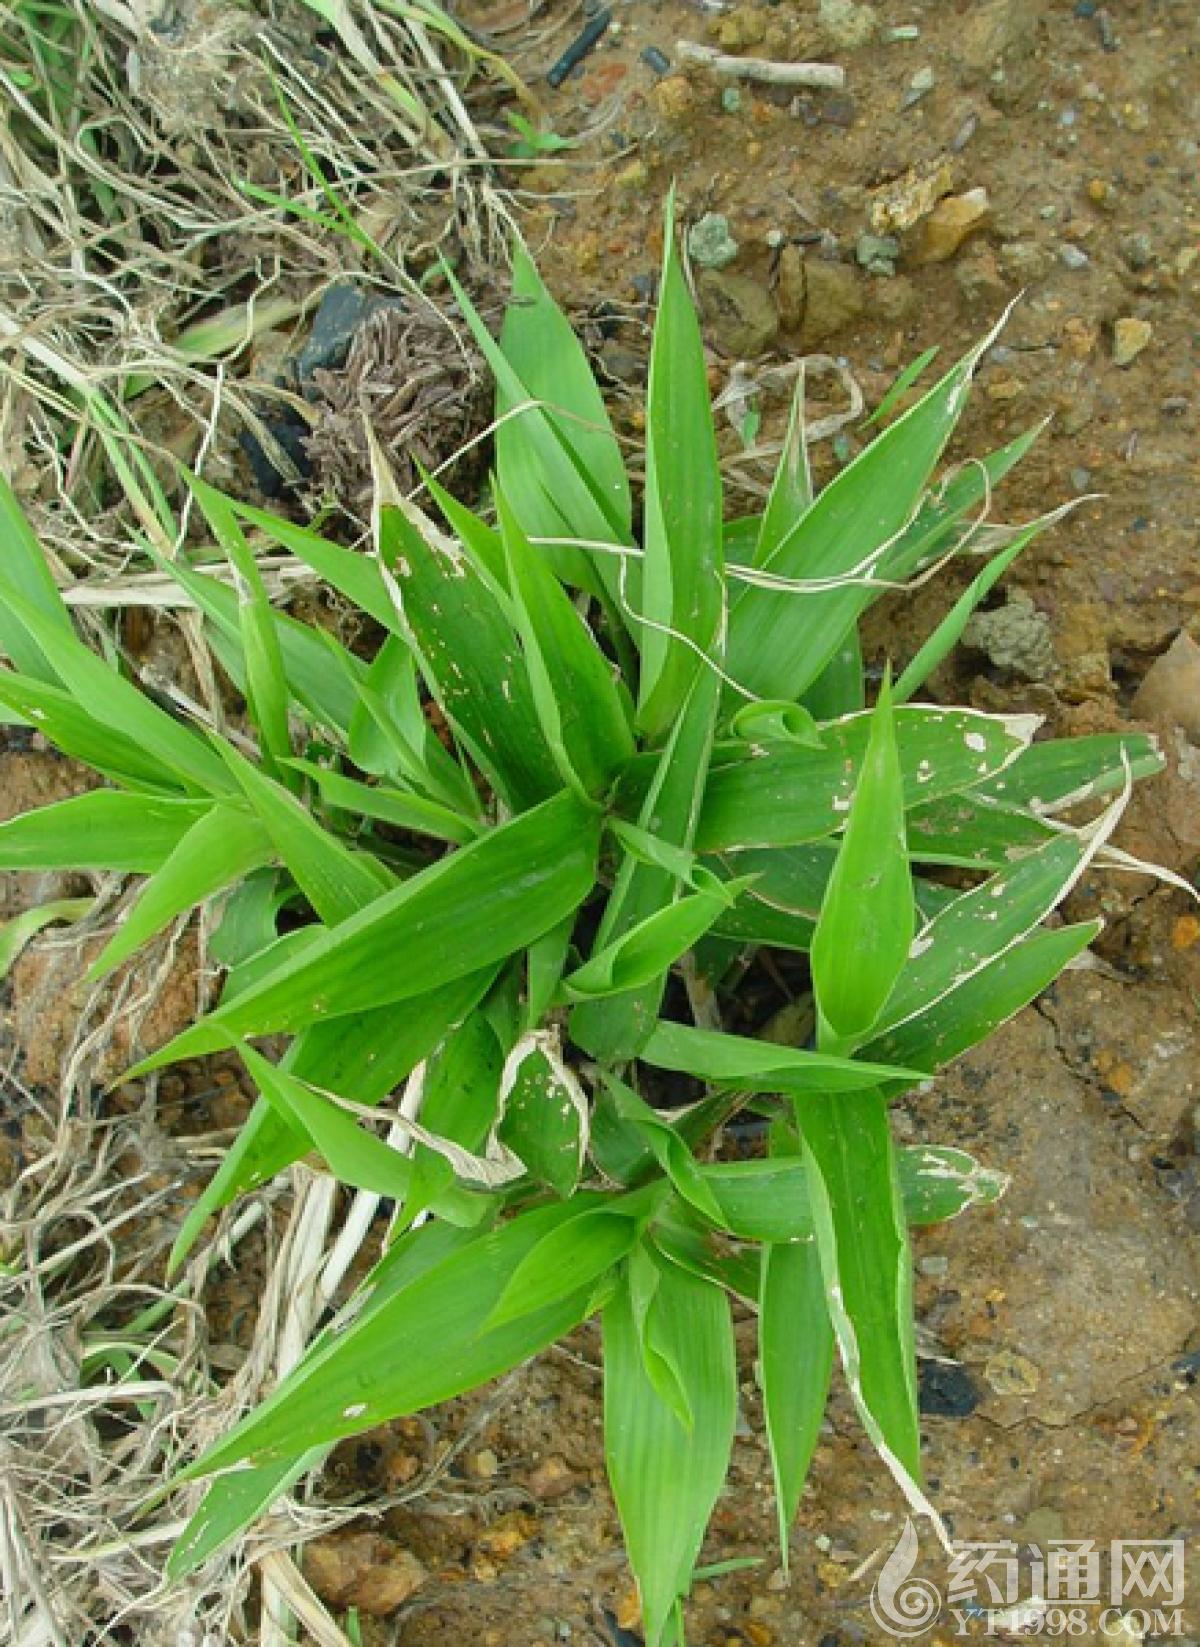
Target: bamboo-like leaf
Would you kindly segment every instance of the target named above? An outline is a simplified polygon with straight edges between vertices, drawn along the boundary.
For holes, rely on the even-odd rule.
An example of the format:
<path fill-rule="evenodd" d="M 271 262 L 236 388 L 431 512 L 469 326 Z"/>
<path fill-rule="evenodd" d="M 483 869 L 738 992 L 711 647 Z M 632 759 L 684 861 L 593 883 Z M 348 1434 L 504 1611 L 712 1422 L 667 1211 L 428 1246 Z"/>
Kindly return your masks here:
<path fill-rule="evenodd" d="M 84 918 L 94 907 L 96 899 L 85 897 L 52 900 L 24 911 L 9 919 L 0 923 L 0 981 L 4 978 L 21 952 L 30 941 L 49 925 L 58 922 L 73 922 Z"/>
<path fill-rule="evenodd" d="M 1049 521 L 1043 520 L 1032 524 L 1006 548 L 994 555 L 959 598 L 905 668 L 895 686 L 895 700 L 898 704 L 908 701 L 922 686 L 957 645 L 972 614 L 1022 551 Z"/>
<path fill-rule="evenodd" d="M 429 686 L 463 744 L 511 809 L 520 811 L 546 798 L 560 784 L 550 749 L 543 736 L 516 632 L 494 595 L 463 550 L 411 505 L 377 503 L 378 552 L 393 582 L 399 616 Z"/>
<path fill-rule="evenodd" d="M 478 823 L 441 803 L 399 788 L 382 785 L 369 785 L 311 761 L 296 759 L 288 764 L 312 780 L 322 798 L 328 805 L 356 816 L 376 819 L 394 826 L 455 844 L 465 844 L 478 837 L 481 831 Z"/>
<path fill-rule="evenodd" d="M 960 416 L 975 366 L 995 337 L 991 332 L 914 406 L 883 431 L 827 487 L 775 551 L 763 570 L 789 579 L 842 580 L 839 586 L 805 593 L 801 599 L 789 591 L 752 586 L 731 606 L 728 669 L 735 680 L 761 697 L 797 697 L 815 679 L 841 643 L 846 630 L 878 592 L 871 587 L 872 563 L 913 519 L 934 468 Z"/>
<path fill-rule="evenodd" d="M 825 1284 L 826 1300 L 847 1384 L 867 1433 L 915 1509 L 929 1509 L 920 1488 L 921 1471 L 911 1293 L 911 1262 L 885 1102 L 879 1090 L 867 1090 L 850 1097 L 814 1093 L 796 1100 L 796 1116 L 803 1140 L 815 1237 Z"/>
<path fill-rule="evenodd" d="M 472 1155 L 485 1151 L 496 1132 L 501 1100 L 502 1048 L 484 1010 L 474 1010 L 446 1036 L 419 1072 L 419 1102 L 413 1107 L 424 1128 Z M 440 1153 L 417 1140 L 413 1149 L 411 1181 L 403 1212 L 405 1223 L 415 1222 L 454 1181 L 454 1167 L 444 1151 Z"/>
<path fill-rule="evenodd" d="M 758 1366 L 766 1430 L 775 1485 L 782 1562 L 785 1573 L 789 1564 L 789 1536 L 819 1435 L 829 1391 L 835 1341 L 826 1304 L 820 1260 L 814 1239 L 787 1244 L 766 1245 L 763 1251 L 758 1343 Z"/>
<path fill-rule="evenodd" d="M 317 1345 L 274 1392 L 185 1473 L 189 1476 L 210 1473 L 249 1458 L 256 1465 L 295 1455 L 297 1449 L 318 1446 L 450 1399 L 501 1374 L 568 1332 L 582 1318 L 591 1298 L 591 1287 L 562 1292 L 540 1310 L 498 1326 L 487 1327 L 488 1318 L 520 1263 L 552 1229 L 593 1209 L 607 1198 L 584 1195 L 531 1211 L 463 1245 L 362 1313 L 338 1334 Z"/>
<path fill-rule="evenodd" d="M 638 812 L 639 828 L 671 847 L 691 852 L 706 779 L 719 694 L 716 678 L 706 670 L 697 677 L 689 698 L 659 758 Z M 628 993 L 576 1006 L 571 1018 L 571 1038 L 591 1054 L 610 1062 L 633 1056 L 653 1027 L 665 985 L 665 975 Z M 672 869 L 625 854 L 596 937 L 593 953 L 598 953 L 646 920 L 671 904 L 680 896 L 680 882 Z"/>
<path fill-rule="evenodd" d="M 863 1038 L 876 1022 L 904 966 L 913 939 L 915 911 L 904 824 L 904 792 L 893 726 L 889 681 L 885 679 L 872 719 L 870 736 L 844 837 L 828 884 L 811 947 L 811 965 L 820 1025 L 830 1050 L 845 1050 Z"/>
<path fill-rule="evenodd" d="M 89 978 L 96 979 L 107 975 L 174 919 L 271 861 L 274 852 L 269 834 L 254 816 L 235 805 L 218 803 L 206 809 L 152 875 L 126 913 L 119 928 L 89 969 Z"/>
<path fill-rule="evenodd" d="M 416 875 L 322 935 L 293 960 L 288 961 L 164 1047 L 141 1067 L 149 1068 L 226 1045 L 243 1036 L 304 1029 L 313 1023 L 416 997 L 500 961 L 552 927 L 579 904 L 593 885 L 599 830 L 599 817 L 565 792 Z"/>
<path fill-rule="evenodd" d="M 484 1328 L 495 1328 L 542 1310 L 563 1296 L 563 1292 L 592 1287 L 627 1254 L 637 1237 L 638 1225 L 633 1209 L 624 1210 L 620 1200 L 610 1200 L 607 1205 L 589 1210 L 550 1229 L 523 1259 L 510 1277 Z M 640 1204 L 647 1202 L 643 1194 Z"/>
<path fill-rule="evenodd" d="M 0 473 L 0 652 L 9 658 L 19 672 L 53 685 L 58 678 L 37 642 L 7 603 L 7 591 L 14 591 L 37 610 L 66 637 L 74 638 L 74 629 L 48 563 L 7 479 Z"/>
<path fill-rule="evenodd" d="M 300 1452 L 278 1463 L 230 1472 L 211 1483 L 201 1503 L 174 1544 L 166 1565 L 166 1577 L 171 1582 L 179 1582 L 202 1567 L 214 1554 L 258 1520 L 297 1480 L 317 1468 L 329 1449 L 322 1447 Z"/>
<path fill-rule="evenodd" d="M 5 597 L 12 615 L 18 618 L 70 695 L 102 718 L 118 735 L 144 750 L 149 757 L 191 789 L 214 794 L 228 793 L 232 782 L 220 759 L 208 743 L 161 708 L 86 647 L 74 634 L 64 630 L 58 622 L 10 590 Z M 12 677 L 5 678 L 5 687 L 12 687 Z M 49 736 L 55 736 L 49 725 L 45 727 Z"/>
<path fill-rule="evenodd" d="M 563 992 L 567 1000 L 583 1000 L 615 995 L 664 979 L 671 966 L 687 953 L 749 884 L 748 878 L 721 882 L 710 876 L 710 885 L 655 912 L 598 952 L 563 979 Z M 698 869 L 697 876 L 706 874 Z"/>
<path fill-rule="evenodd" d="M 532 693 L 544 737 L 554 755 L 562 781 L 598 798 L 607 792 L 618 770 L 634 753 L 633 736 L 611 668 L 559 582 L 531 546 L 498 484 L 495 494 L 511 597 Z"/>
<path fill-rule="evenodd" d="M 437 1047 L 442 1038 L 475 1007 L 492 980 L 494 968 L 461 978 L 410 1000 L 312 1026 L 291 1047 L 285 1065 L 293 1075 L 320 1089 L 352 1091 L 360 1105 L 377 1103 Z M 211 1180 L 186 1217 L 171 1251 L 168 1268 L 173 1271 L 182 1263 L 210 1216 L 248 1191 L 261 1186 L 303 1156 L 310 1146 L 306 1135 L 259 1100 Z"/>
<path fill-rule="evenodd" d="M 723 645 L 724 597 L 722 539 L 722 491 L 702 338 L 675 247 L 673 207 L 668 205 L 664 230 L 664 263 L 651 353 L 646 408 L 646 482 L 640 615 L 647 621 L 636 632 L 641 655 L 638 723 L 651 738 L 659 738 L 675 723 L 703 665 L 699 653 L 718 659 Z"/>
<path fill-rule="evenodd" d="M 286 778 L 285 763 L 291 753 L 289 722 L 290 694 L 279 637 L 269 598 L 255 557 L 227 500 L 196 475 L 186 474 L 187 483 L 233 570 L 243 656 L 245 661 L 247 707 L 260 738 L 264 763 L 271 776 Z"/>
<path fill-rule="evenodd" d="M 163 798 L 100 788 L 74 798 L 24 813 L 0 824 L 0 869 L 97 869 L 150 874 L 159 869 L 191 829 L 211 810 L 211 802 Z"/>
<path fill-rule="evenodd" d="M 862 1056 L 880 1060 L 892 1059 L 930 1074 L 985 1038 L 1045 990 L 1058 974 L 1096 938 L 1104 923 L 1096 921 L 1040 931 L 1008 951 L 928 1009 L 867 1043 L 860 1051 Z"/>
<path fill-rule="evenodd" d="M 803 360 L 797 378 L 787 429 L 767 504 L 761 519 L 753 554 L 753 565 L 760 568 L 770 562 L 794 528 L 798 526 L 815 499 L 807 449 L 805 415 L 805 374 Z"/>
<path fill-rule="evenodd" d="M 1007 768 L 982 780 L 978 798 L 998 801 L 1002 805 L 1027 807 L 1037 815 L 1053 816 L 1078 803 L 1121 790 L 1129 779 L 1136 780 L 1161 771 L 1165 762 L 1154 738 L 1143 733 L 1103 734 L 1033 743 Z"/>
<path fill-rule="evenodd" d="M 321 826 L 298 799 L 240 756 L 228 745 L 222 751 L 247 799 L 274 848 L 321 920 L 330 925 L 346 920 L 395 886 L 395 877 L 385 866 L 365 852 L 354 852 Z"/>
<path fill-rule="evenodd" d="M 563 1060 L 556 1034 L 540 1029 L 524 1036 L 513 1048 L 506 1060 L 500 1084 L 500 1099 L 503 1116 L 497 1136 L 521 1159 L 533 1180 L 548 1185 L 559 1197 L 568 1198 L 577 1187 L 588 1140 L 589 1110 L 587 1098 L 577 1076 Z"/>
<path fill-rule="evenodd" d="M 619 1287 L 604 1310 L 604 1377 L 605 1445 L 608 1470 L 642 1604 L 643 1629 L 647 1647 L 659 1647 L 678 1601 L 688 1592 L 707 1523 L 726 1475 L 735 1419 L 737 1384 L 729 1306 L 720 1289 L 670 1264 L 663 1265 L 644 1331 L 651 1344 L 679 1370 L 693 1422 L 687 1429 L 650 1379 L 644 1364 L 641 1339 L 628 1286 Z"/>
<path fill-rule="evenodd" d="M 782 744 L 761 745 L 748 753 L 739 745 L 722 745 L 716 749 L 694 844 L 704 853 L 742 847 L 799 845 L 834 833 L 847 821 L 870 735 L 871 715 L 865 712 L 821 727 L 822 749 L 811 749 Z M 894 710 L 894 725 L 905 804 L 926 804 L 943 795 L 973 788 L 1006 771 L 1029 746 L 1039 722 L 1035 716 L 1000 717 L 914 704 Z M 622 809 L 631 804 L 643 770 L 641 761 L 632 764 L 623 783 Z"/>
<path fill-rule="evenodd" d="M 919 1071 L 878 1065 L 821 1052 L 803 1051 L 752 1038 L 701 1030 L 662 1020 L 654 1028 L 639 1055 L 644 1062 L 712 1082 L 757 1092 L 856 1092 L 887 1079 L 923 1079 Z"/>

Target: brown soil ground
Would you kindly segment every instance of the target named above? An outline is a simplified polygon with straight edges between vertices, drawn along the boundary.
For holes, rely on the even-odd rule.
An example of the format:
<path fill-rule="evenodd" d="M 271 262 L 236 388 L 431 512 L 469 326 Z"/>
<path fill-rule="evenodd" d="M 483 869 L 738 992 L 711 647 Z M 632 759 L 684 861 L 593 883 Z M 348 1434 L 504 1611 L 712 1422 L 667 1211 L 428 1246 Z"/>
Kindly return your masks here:
<path fill-rule="evenodd" d="M 1196 470 L 1200 272 L 1200 11 L 1191 0 L 1134 0 L 1104 8 L 1068 0 L 910 0 L 851 10 L 872 37 L 854 46 L 822 25 L 815 0 L 708 7 L 630 0 L 584 68 L 545 100 L 555 131 L 604 126 L 565 161 L 540 161 L 513 177 L 525 193 L 528 234 L 554 291 L 584 321 L 630 428 L 636 425 L 664 190 L 674 180 L 683 222 L 720 212 L 740 250 L 724 269 L 699 276 L 717 390 L 739 359 L 763 386 L 763 434 L 776 433 L 787 399 L 768 369 L 817 349 L 843 357 L 873 402 L 905 361 L 936 342 L 948 357 L 971 344 L 1019 292 L 1024 298 L 983 366 L 958 450 L 981 453 L 1048 416 L 1052 424 L 995 504 L 998 519 L 1024 519 L 1081 492 L 1101 493 L 1033 546 L 1010 576 L 1020 626 L 1052 644 L 970 650 L 936 684 L 984 707 L 1036 708 L 1061 732 L 1134 724 L 1133 695 L 1151 663 L 1182 629 L 1198 633 L 1200 501 Z M 959 1539 L 1194 1539 L 1200 1520 L 1197 1291 L 1200 1280 L 1200 927 L 1181 892 L 1132 875 L 1084 884 L 1074 903 L 1109 917 L 1096 969 L 1074 972 L 987 1046 L 897 1113 L 905 1137 L 956 1143 L 1014 1176 L 999 1207 L 917 1235 L 929 1492 Z M 370 1609 L 393 1600 L 398 1567 L 420 1582 L 398 1611 L 363 1620 L 369 1646 L 637 1643 L 637 1618 L 602 1469 L 597 1338 L 588 1330 L 491 1391 L 339 1449 L 326 1484 L 333 1497 L 363 1496 L 365 1519 L 310 1551 L 309 1577 L 332 1604 Z M 759 1563 L 702 1582 L 689 1609 L 688 1640 L 701 1647 L 838 1647 L 885 1640 L 866 1603 L 877 1565 L 897 1541 L 906 1510 L 837 1391 L 792 1542 L 790 1579 L 781 1570 L 746 1324 L 743 1426 L 703 1559 Z M 1200 758 L 1166 714 L 1160 722 L 1173 770 L 1145 788 L 1120 839 L 1129 848 L 1191 878 L 1200 852 Z M 845 91 L 796 94 L 676 68 L 661 78 L 639 55 L 653 45 L 677 63 L 680 38 L 777 59 L 818 58 L 846 65 Z M 899 214 L 922 182 L 933 196 L 987 190 L 988 213 L 951 253 L 920 224 L 900 231 L 895 273 L 868 272 L 857 259 L 861 234 Z M 59 946 L 41 942 L 17 968 L 11 990 L 30 1080 L 46 1080 L 59 1054 L 50 995 L 73 1002 Z M 867 637 L 872 659 L 906 661 L 948 599 L 944 582 L 895 608 Z M 21 750 L 1 756 L 6 813 L 72 785 L 48 756 Z M 214 1303 L 213 1334 L 236 1340 L 254 1289 L 243 1273 Z M 138 1030 L 147 1045 L 195 1007 L 192 975 Z M 217 1108 L 168 1131 L 205 1131 L 235 1122 L 240 1103 L 226 1076 Z M 450 1463 L 414 1503 L 372 1514 L 453 1445 Z M 1200 1602 L 1183 1608 L 1182 1637 L 1200 1637 Z M 919 1570 L 943 1585 L 946 1571 L 930 1544 Z M 10 910 L 47 889 L 14 886 Z M 1083 1640 L 1106 1641 L 1092 1608 Z"/>

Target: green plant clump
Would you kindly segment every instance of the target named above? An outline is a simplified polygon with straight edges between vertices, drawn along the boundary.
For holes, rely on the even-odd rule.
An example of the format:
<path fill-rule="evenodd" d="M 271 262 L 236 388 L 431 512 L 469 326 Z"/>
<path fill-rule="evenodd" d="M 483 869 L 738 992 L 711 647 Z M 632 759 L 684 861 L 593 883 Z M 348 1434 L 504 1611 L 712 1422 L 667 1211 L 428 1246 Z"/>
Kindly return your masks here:
<path fill-rule="evenodd" d="M 108 785 L 0 826 L 0 866 L 124 871 L 147 878 L 93 969 L 103 976 L 190 908 L 216 900 L 222 912 L 212 954 L 227 971 L 217 1008 L 138 1066 L 140 1071 L 234 1047 L 261 1097 L 178 1239 L 178 1263 L 211 1215 L 303 1157 L 396 1204 L 384 1253 L 355 1297 L 272 1394 L 186 1472 L 213 1479 L 170 1564 L 177 1576 L 197 1567 L 345 1437 L 482 1385 L 597 1315 L 602 1322 L 606 1459 L 651 1647 L 672 1639 L 727 1466 L 738 1404 L 731 1298 L 758 1311 L 758 1365 L 784 1552 L 838 1358 L 864 1427 L 914 1508 L 929 1511 L 921 1485 L 908 1230 L 997 1197 L 1005 1180 L 953 1147 L 896 1148 L 887 1109 L 1036 996 L 1095 937 L 1099 924 L 1048 920 L 1105 843 L 1133 780 L 1160 765 L 1150 740 L 1130 734 L 1035 742 L 1036 720 L 912 702 L 985 592 L 1045 521 L 988 536 L 981 570 L 946 618 L 868 709 L 857 626 L 883 592 L 982 542 L 971 522 L 1034 434 L 932 483 L 987 340 L 876 435 L 815 497 L 807 463 L 801 393 L 763 512 L 727 522 L 701 340 L 669 227 L 647 396 L 644 499 L 638 528 L 625 464 L 581 347 L 518 246 L 513 301 L 497 341 L 458 294 L 498 386 L 492 509 L 487 520 L 427 481 L 437 522 L 378 475 L 373 549 L 362 554 L 189 481 L 228 571 L 151 551 L 205 617 L 213 651 L 243 697 L 254 743 L 177 717 L 82 642 L 11 493 L 3 501 L 0 706 L 108 779 Z M 715 1014 L 758 945 L 807 955 L 814 1033 L 792 1045 L 721 1031 Z M 382 638 L 368 661 L 271 605 L 258 561 L 259 549 L 290 552 L 373 624 Z M 744 1111 L 761 1120 L 762 1158 L 723 1159 L 720 1129 Z M 1098 816 L 1073 826 L 1063 812 L 1107 794 Z M 277 1063 L 250 1043 L 286 1038 Z"/>

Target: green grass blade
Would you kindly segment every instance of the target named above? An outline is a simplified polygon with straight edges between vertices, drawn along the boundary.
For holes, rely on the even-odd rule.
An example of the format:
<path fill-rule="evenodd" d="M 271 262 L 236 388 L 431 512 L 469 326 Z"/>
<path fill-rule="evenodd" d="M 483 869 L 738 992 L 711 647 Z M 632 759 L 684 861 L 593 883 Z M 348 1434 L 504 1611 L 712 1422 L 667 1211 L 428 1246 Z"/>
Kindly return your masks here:
<path fill-rule="evenodd" d="M 641 654 L 638 718 L 640 729 L 656 740 L 674 724 L 703 664 L 697 653 L 717 657 L 721 649 L 724 608 L 722 533 L 722 490 L 702 339 L 676 250 L 672 206 L 668 206 L 664 231 L 664 263 L 651 354 L 646 410 L 646 477 L 641 612 L 647 623 L 635 629 Z"/>
<path fill-rule="evenodd" d="M 706 670 L 696 680 L 689 698 L 659 758 L 639 811 L 639 824 L 643 831 L 680 850 L 691 851 L 706 779 L 719 694 L 717 679 Z M 571 1038 L 591 1054 L 611 1062 L 634 1055 L 654 1026 L 665 985 L 665 976 L 629 993 L 579 1005 L 571 1015 Z M 627 852 L 620 867 L 592 949 L 596 954 L 680 897 L 680 884 L 673 870 L 642 861 Z"/>
<path fill-rule="evenodd" d="M 575 1202 L 537 1209 L 469 1242 L 356 1318 L 338 1335 L 316 1346 L 261 1406 L 246 1417 L 185 1474 L 207 1474 L 249 1458 L 255 1464 L 293 1456 L 298 1448 L 325 1444 L 446 1400 L 486 1382 L 533 1355 L 578 1324 L 589 1304 L 592 1289 L 565 1290 L 537 1312 L 489 1329 L 487 1321 L 520 1262 L 559 1224 L 588 1212 L 602 1198 L 581 1196 Z"/>
<path fill-rule="evenodd" d="M 428 868 L 321 935 L 304 950 L 180 1036 L 145 1063 L 147 1068 L 227 1045 L 234 1039 L 279 1031 L 300 1031 L 313 1023 L 416 997 L 500 961 L 554 926 L 581 902 L 592 887 L 598 849 L 599 819 L 566 792 Z"/>
<path fill-rule="evenodd" d="M 395 875 L 366 852 L 355 852 L 324 829 L 296 797 L 227 747 L 223 751 L 233 773 L 273 847 L 322 922 L 331 925 L 345 921 L 395 886 Z"/>
<path fill-rule="evenodd" d="M 692 1028 L 669 1021 L 659 1021 L 639 1053 L 641 1060 L 658 1068 L 677 1071 L 715 1084 L 734 1085 L 747 1091 L 774 1092 L 856 1092 L 885 1079 L 920 1078 L 920 1072 L 872 1065 L 858 1058 L 851 1060 L 837 1055 L 790 1048 L 757 1039 Z"/>
<path fill-rule="evenodd" d="M 903 783 L 893 724 L 889 682 L 886 678 L 871 721 L 871 733 L 841 846 L 825 894 L 811 948 L 811 966 L 819 1019 L 819 1044 L 831 1051 L 848 1049 L 866 1035 L 876 1021 L 906 963 L 914 932 L 915 911 L 905 832 Z"/>
<path fill-rule="evenodd" d="M 828 1396 L 834 1355 L 834 1337 L 826 1304 L 820 1260 L 814 1239 L 766 1246 L 763 1251 L 758 1343 L 759 1379 L 777 1503 L 781 1555 L 784 1572 L 788 1571 L 790 1534 L 819 1435 Z"/>
<path fill-rule="evenodd" d="M 671 1264 L 663 1264 L 645 1328 L 646 1338 L 678 1371 L 693 1421 L 689 1430 L 662 1396 L 646 1370 L 641 1336 L 628 1286 L 620 1286 L 604 1310 L 604 1417 L 607 1466 L 641 1600 L 646 1647 L 660 1647 L 679 1599 L 688 1592 L 708 1521 L 726 1476 L 738 1398 L 730 1310 L 722 1291 Z"/>
<path fill-rule="evenodd" d="M 210 802 L 160 798 L 108 789 L 97 789 L 80 796 L 31 811 L 0 824 L 0 869 L 95 869 L 148 874 L 159 869 L 195 824 L 205 817 L 212 807 Z"/>
<path fill-rule="evenodd" d="M 517 634 L 494 594 L 463 549 L 410 505 L 395 506 L 384 500 L 377 509 L 378 554 L 394 582 L 396 608 L 391 622 L 400 621 L 429 687 L 465 747 L 510 808 L 518 811 L 539 803 L 561 785 L 552 754 L 543 734 Z"/>
<path fill-rule="evenodd" d="M 8 591 L 14 591 L 68 637 L 74 634 L 73 625 L 46 558 L 6 478 L 0 474 L 0 652 L 8 656 L 19 672 L 53 684 L 57 678 L 41 649 L 4 598 Z"/>
<path fill-rule="evenodd" d="M 520 1159 L 531 1177 L 565 1199 L 575 1192 L 588 1143 L 589 1103 L 577 1075 L 564 1063 L 555 1032 L 533 1031 L 516 1043 L 506 1060 L 500 1085 L 502 1116 L 497 1137 Z"/>
<path fill-rule="evenodd" d="M 995 337 L 991 332 L 911 409 L 889 426 L 833 480 L 778 547 L 765 569 L 787 579 L 853 579 L 840 587 L 799 595 L 774 589 L 751 586 L 732 604 L 728 656 L 729 673 L 744 687 L 764 697 L 795 698 L 815 680 L 840 645 L 847 630 L 879 592 L 868 583 L 870 564 L 912 521 L 937 462 L 961 414 L 974 368 Z"/>
<path fill-rule="evenodd" d="M 285 1064 L 292 1074 L 318 1088 L 353 1092 L 360 1105 L 375 1105 L 437 1048 L 443 1037 L 475 1007 L 492 980 L 492 970 L 464 977 L 413 999 L 314 1026 L 292 1045 Z M 214 1175 L 184 1221 L 172 1250 L 168 1268 L 173 1271 L 181 1264 L 211 1216 L 250 1189 L 261 1186 L 303 1156 L 310 1146 L 307 1136 L 259 1100 Z"/>
<path fill-rule="evenodd" d="M 634 753 L 633 735 L 611 668 L 564 589 L 531 546 L 498 484 L 495 493 L 510 592 L 533 699 L 543 734 L 555 758 L 561 780 L 590 796 L 606 794 L 617 772 Z"/>
<path fill-rule="evenodd" d="M 115 934 L 90 968 L 88 978 L 95 980 L 108 974 L 174 919 L 270 862 L 274 854 L 270 837 L 257 819 L 235 806 L 218 803 L 207 810 L 192 826 L 146 883 Z"/>
<path fill-rule="evenodd" d="M 25 946 L 50 924 L 58 922 L 73 922 L 88 916 L 95 904 L 95 899 L 87 897 L 52 900 L 24 911 L 0 924 L 0 981 L 4 978 Z"/>
<path fill-rule="evenodd" d="M 404 790 L 382 785 L 369 785 L 308 760 L 295 760 L 290 763 L 294 769 L 310 778 L 327 805 L 359 817 L 370 818 L 454 844 L 466 844 L 480 835 L 480 825 L 439 803 Z"/>
<path fill-rule="evenodd" d="M 1123 789 L 1129 777 L 1134 780 L 1160 772 L 1165 764 L 1155 739 L 1143 733 L 1117 733 L 1044 741 L 1031 745 L 1004 771 L 985 778 L 979 786 L 979 798 L 993 799 L 1006 806 L 1026 806 L 1037 814 L 1054 815 L 1074 805 Z"/>
<path fill-rule="evenodd" d="M 801 363 L 782 449 L 766 507 L 761 518 L 752 563 L 760 568 L 772 560 L 792 530 L 798 525 L 812 505 L 814 496 L 806 439 L 805 414 L 805 373 Z"/>
<path fill-rule="evenodd" d="M 1104 924 L 1095 920 L 1036 933 L 973 975 L 965 984 L 927 1009 L 867 1043 L 859 1055 L 882 1061 L 892 1060 L 931 1074 L 985 1038 L 1035 998 L 1094 940 Z"/>
<path fill-rule="evenodd" d="M 846 823 L 865 758 L 873 718 L 865 712 L 821 728 L 823 749 L 814 750 L 783 743 L 766 744 L 748 753 L 739 746 L 721 745 L 715 753 L 695 839 L 696 848 L 703 852 L 799 845 L 831 835 Z M 980 786 L 1001 774 L 1027 750 L 1039 722 L 1035 716 L 996 717 L 963 710 L 909 705 L 894 710 L 894 726 L 905 805 L 925 804 L 939 797 Z M 641 759 L 631 764 L 622 785 L 621 810 L 631 807 L 644 768 Z"/>
<path fill-rule="evenodd" d="M 927 1509 L 920 1487 L 921 1467 L 911 1295 L 910 1255 L 884 1097 L 878 1090 L 867 1090 L 850 1097 L 815 1093 L 795 1101 L 796 1116 L 803 1140 L 815 1234 L 829 1310 L 847 1384 L 869 1437 L 915 1508 Z"/>

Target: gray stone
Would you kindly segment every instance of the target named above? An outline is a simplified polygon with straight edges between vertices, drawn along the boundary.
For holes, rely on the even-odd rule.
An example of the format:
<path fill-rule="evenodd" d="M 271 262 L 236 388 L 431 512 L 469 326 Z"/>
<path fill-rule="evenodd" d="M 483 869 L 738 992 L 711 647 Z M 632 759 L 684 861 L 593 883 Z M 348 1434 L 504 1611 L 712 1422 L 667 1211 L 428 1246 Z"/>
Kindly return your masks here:
<path fill-rule="evenodd" d="M 751 276 L 708 268 L 702 273 L 698 281 L 700 304 L 710 340 L 716 349 L 727 357 L 737 359 L 751 359 L 765 352 L 774 342 L 779 330 L 779 314 L 771 294 L 763 284 Z"/>
<path fill-rule="evenodd" d="M 818 15 L 819 28 L 831 45 L 844 50 L 855 50 L 870 43 L 878 31 L 879 19 L 874 7 L 859 0 L 820 0 Z"/>
<path fill-rule="evenodd" d="M 994 610 L 976 613 L 969 621 L 963 635 L 964 644 L 986 654 L 996 668 L 1036 681 L 1046 680 L 1056 675 L 1057 669 L 1049 620 L 1023 590 L 1011 590 L 1007 604 Z"/>
<path fill-rule="evenodd" d="M 727 219 L 723 214 L 707 213 L 690 227 L 687 238 L 687 251 L 693 263 L 703 269 L 722 270 L 735 259 L 739 250 L 739 243 L 732 237 Z"/>

